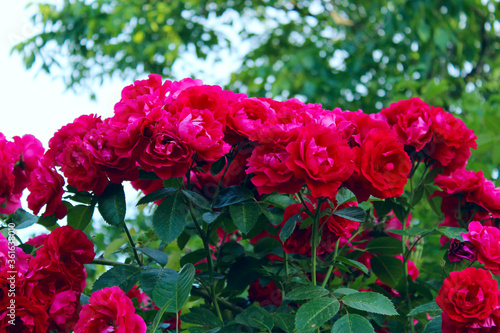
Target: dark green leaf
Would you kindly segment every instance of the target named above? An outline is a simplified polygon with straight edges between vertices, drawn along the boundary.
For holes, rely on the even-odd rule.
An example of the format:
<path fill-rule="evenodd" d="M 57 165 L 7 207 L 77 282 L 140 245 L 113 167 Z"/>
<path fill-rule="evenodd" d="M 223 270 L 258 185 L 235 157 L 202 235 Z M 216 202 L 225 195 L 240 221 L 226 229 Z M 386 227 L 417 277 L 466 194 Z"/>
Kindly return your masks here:
<path fill-rule="evenodd" d="M 269 221 L 269 222 L 275 226 L 279 225 L 283 220 L 283 218 L 284 210 L 280 208 L 276 207 L 271 207 L 273 208 L 262 209 L 262 212 L 266 217 Z"/>
<path fill-rule="evenodd" d="M 249 202 L 244 204 L 230 205 L 229 210 L 230 214 L 233 221 L 240 231 L 246 234 L 256 225 L 259 216 L 261 212 L 259 206 L 254 202 Z"/>
<path fill-rule="evenodd" d="M 350 259 L 343 257 L 339 256 L 334 259 L 337 261 L 339 261 L 343 263 L 348 265 L 353 266 L 360 270 L 364 273 L 367 274 L 369 273 L 368 269 L 365 265 L 360 262 Z"/>
<path fill-rule="evenodd" d="M 68 224 L 72 227 L 83 231 L 89 224 L 91 222 L 94 211 L 94 206 L 81 205 L 77 205 L 68 210 L 67 219 Z"/>
<path fill-rule="evenodd" d="M 298 213 L 294 215 L 285 223 L 280 232 L 279 237 L 283 243 L 290 237 L 294 230 L 297 223 L 302 222 L 301 213 Z"/>
<path fill-rule="evenodd" d="M 209 310 L 204 308 L 198 307 L 192 307 L 189 313 L 183 315 L 181 318 L 183 322 L 194 324 L 205 326 L 213 328 L 215 327 L 219 327 L 223 326 L 222 321 L 214 314 Z"/>
<path fill-rule="evenodd" d="M 80 293 L 80 303 L 82 306 L 89 303 L 89 301 L 90 297 L 82 293 L 81 295 Z"/>
<path fill-rule="evenodd" d="M 339 210 L 336 211 L 332 214 L 349 220 L 350 220 L 358 222 L 363 222 L 365 219 L 366 214 L 365 210 L 360 207 L 346 207 L 346 208 Z"/>
<path fill-rule="evenodd" d="M 204 212 L 202 216 L 203 221 L 209 224 L 214 222 L 221 214 L 221 212 Z"/>
<path fill-rule="evenodd" d="M 274 322 L 273 318 L 269 312 L 257 306 L 251 306 L 244 311 L 236 316 L 235 321 L 238 323 L 248 326 L 269 331 L 271 331 L 274 326 Z"/>
<path fill-rule="evenodd" d="M 156 305 L 162 306 L 168 302 L 172 301 L 167 308 L 167 312 L 178 312 L 187 300 L 194 281 L 195 270 L 193 265 L 187 263 L 178 274 L 173 275 L 169 278 L 164 279 L 160 279 L 153 289 L 153 296 L 152 298 Z"/>
<path fill-rule="evenodd" d="M 441 316 L 437 316 L 437 317 L 432 318 L 426 325 L 424 329 L 423 333 L 441 333 L 442 331 L 442 318 Z"/>
<path fill-rule="evenodd" d="M 196 206 L 201 208 L 205 210 L 211 210 L 211 208 L 210 204 L 206 198 L 195 192 L 187 190 L 181 190 L 184 195 Z"/>
<path fill-rule="evenodd" d="M 383 295 L 378 293 L 372 292 L 360 292 L 358 293 L 354 293 L 347 295 L 342 298 L 342 302 L 347 306 L 363 311 L 379 314 L 392 316 L 398 314 L 393 304 L 390 299 Z"/>
<path fill-rule="evenodd" d="M 171 195 L 179 189 L 176 188 L 162 188 L 148 194 L 142 198 L 138 201 L 137 206 L 144 204 L 145 204 L 163 199 Z"/>
<path fill-rule="evenodd" d="M 158 206 L 153 215 L 153 229 L 160 239 L 166 243 L 170 243 L 174 240 L 181 234 L 185 227 L 186 215 L 187 215 L 188 209 L 182 197 L 178 192 L 166 199 Z"/>
<path fill-rule="evenodd" d="M 117 226 L 123 223 L 125 218 L 126 208 L 125 194 L 123 188 L 122 184 L 117 184 L 110 182 L 102 194 L 97 196 L 98 200 L 98 208 L 100 213 L 105 221 L 111 225 Z"/>
<path fill-rule="evenodd" d="M 288 293 L 286 295 L 285 299 L 294 300 L 306 300 L 313 299 L 315 298 L 324 296 L 329 294 L 329 291 L 322 287 L 320 286 L 309 285 L 300 287 L 294 289 Z"/>
<path fill-rule="evenodd" d="M 336 196 L 337 206 L 339 206 L 343 204 L 344 203 L 351 201 L 356 201 L 356 197 L 353 192 L 348 189 L 344 187 L 341 187 L 338 192 Z"/>
<path fill-rule="evenodd" d="M 359 292 L 359 291 L 354 289 L 348 288 L 339 288 L 335 290 L 334 289 L 333 294 L 338 296 L 342 296 L 350 294 Z"/>
<path fill-rule="evenodd" d="M 334 317 L 340 308 L 340 304 L 337 299 L 328 297 L 320 298 L 314 299 L 304 304 L 298 309 L 295 320 L 295 325 L 297 329 L 297 333 L 310 333 L 314 332 L 328 320 Z"/>
<path fill-rule="evenodd" d="M 438 227 L 437 226 L 436 231 L 445 236 L 451 239 L 457 239 L 461 241 L 464 241 L 462 235 L 460 234 L 464 233 L 468 233 L 466 232 L 468 231 L 463 228 L 453 227 Z"/>
<path fill-rule="evenodd" d="M 204 259 L 205 257 L 206 259 L 206 254 L 204 250 L 203 249 L 199 249 L 192 252 L 190 252 L 184 255 L 180 260 L 181 267 L 187 264 L 188 263 L 194 264 L 198 263 Z"/>
<path fill-rule="evenodd" d="M 272 315 L 274 322 L 275 325 L 287 333 L 292 333 L 295 329 L 295 322 L 294 324 L 295 319 L 293 315 L 284 313 L 280 313 L 274 312 Z"/>
<path fill-rule="evenodd" d="M 435 301 L 433 301 L 421 305 L 413 309 L 408 315 L 409 316 L 414 316 L 425 313 L 430 315 L 432 316 L 436 315 L 441 314 L 442 311 Z"/>
<path fill-rule="evenodd" d="M 395 238 L 391 237 L 380 237 L 374 239 L 367 244 L 366 250 L 371 253 L 381 254 L 388 255 L 394 255 L 402 253 L 402 245 L 401 241 Z"/>
<path fill-rule="evenodd" d="M 160 281 L 165 280 L 173 280 L 177 279 L 178 274 L 175 270 L 168 268 L 163 268 L 143 267 L 140 273 L 139 278 L 141 287 L 146 294 L 147 294 L 151 299 L 153 295 L 153 291 L 159 283 Z"/>
<path fill-rule="evenodd" d="M 49 216 L 42 216 L 38 219 L 37 223 L 45 227 L 50 230 L 54 228 L 53 227 L 57 225 L 57 219 L 54 214 Z"/>
<path fill-rule="evenodd" d="M 21 208 L 19 208 L 13 213 L 12 218 L 10 222 L 14 224 L 16 229 L 23 229 L 29 227 L 38 222 L 38 217 L 32 214 L 27 212 Z"/>
<path fill-rule="evenodd" d="M 148 172 L 142 169 L 139 169 L 139 179 L 143 179 L 154 180 L 161 179 L 153 172 Z"/>
<path fill-rule="evenodd" d="M 397 258 L 390 256 L 373 256 L 370 260 L 371 268 L 374 274 L 384 283 L 393 288 L 397 286 L 398 283 L 402 278 L 404 274 L 403 266 L 403 262 Z"/>
<path fill-rule="evenodd" d="M 165 266 L 168 262 L 168 256 L 163 252 L 155 249 L 145 248 L 136 248 L 136 249 L 152 259 L 162 266 Z"/>
<path fill-rule="evenodd" d="M 251 200 L 254 196 L 253 192 L 249 189 L 245 187 L 241 186 L 232 186 L 225 189 L 222 189 L 218 195 L 215 201 L 214 208 L 220 208 L 247 201 Z"/>
<path fill-rule="evenodd" d="M 294 200 L 294 199 L 287 195 L 283 194 L 271 194 L 263 198 L 263 201 L 272 205 L 279 208 L 284 209 L 289 206 L 298 202 Z"/>
<path fill-rule="evenodd" d="M 136 267 L 132 266 L 119 265 L 113 267 L 104 273 L 98 278 L 94 284 L 92 289 L 92 293 L 96 291 L 107 287 L 118 286 L 126 293 L 136 284 L 139 279 L 140 270 Z"/>
<path fill-rule="evenodd" d="M 214 176 L 220 173 L 224 168 L 226 164 L 226 156 L 223 156 L 218 160 L 212 163 L 211 167 L 210 168 L 211 175 Z"/>
<path fill-rule="evenodd" d="M 342 317 L 336 321 L 330 333 L 371 333 L 375 332 L 373 327 L 369 321 L 363 317 L 357 314 L 347 314 Z"/>
<path fill-rule="evenodd" d="M 423 196 L 424 192 L 425 189 L 423 185 L 420 185 L 420 186 L 416 188 L 414 194 L 410 203 L 411 206 L 413 207 L 417 204 L 419 203 Z"/>
<path fill-rule="evenodd" d="M 373 204 L 374 207 L 378 217 L 381 218 L 387 215 L 392 209 L 392 204 L 393 204 L 391 200 L 384 200 L 382 201 L 374 201 Z"/>

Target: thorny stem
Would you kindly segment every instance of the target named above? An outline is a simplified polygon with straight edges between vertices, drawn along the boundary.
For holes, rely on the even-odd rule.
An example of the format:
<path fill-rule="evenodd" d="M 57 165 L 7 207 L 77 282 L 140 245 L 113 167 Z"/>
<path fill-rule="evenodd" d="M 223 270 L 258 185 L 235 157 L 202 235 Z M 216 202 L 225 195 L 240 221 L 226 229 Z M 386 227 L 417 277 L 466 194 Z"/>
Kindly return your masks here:
<path fill-rule="evenodd" d="M 129 242 L 131 245 L 134 256 L 139 266 L 143 266 L 143 265 L 138 255 L 135 244 L 132 238 L 126 223 L 123 223 L 123 227 L 128 238 Z"/>

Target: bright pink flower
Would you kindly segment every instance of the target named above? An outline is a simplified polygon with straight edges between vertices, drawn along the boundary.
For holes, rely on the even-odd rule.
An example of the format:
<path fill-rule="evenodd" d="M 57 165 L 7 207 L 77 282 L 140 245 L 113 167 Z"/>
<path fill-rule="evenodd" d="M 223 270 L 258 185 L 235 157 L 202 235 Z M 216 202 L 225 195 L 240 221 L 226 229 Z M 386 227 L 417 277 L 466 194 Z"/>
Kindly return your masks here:
<path fill-rule="evenodd" d="M 500 218 L 500 188 L 495 188 L 494 183 L 486 179 L 478 185 L 480 185 L 471 195 L 467 197 L 468 200 L 482 207 L 492 214 L 492 218 Z"/>
<path fill-rule="evenodd" d="M 432 138 L 433 133 L 431 129 L 432 121 L 430 114 L 430 109 L 429 105 L 416 97 L 409 99 L 396 102 L 391 104 L 389 108 L 382 109 L 381 113 L 387 117 L 388 122 L 395 131 L 403 144 L 414 146 L 417 152 L 421 150 Z"/>
<path fill-rule="evenodd" d="M 354 169 L 354 154 L 346 141 L 342 139 L 340 135 L 329 128 L 315 124 L 311 124 L 304 127 L 298 137 L 297 141 L 292 142 L 287 145 L 286 150 L 290 155 L 286 162 L 287 167 L 294 172 L 297 179 L 304 179 L 306 183 L 311 190 L 312 195 L 316 197 L 334 197 L 341 184 L 350 177 Z"/>
<path fill-rule="evenodd" d="M 80 293 L 72 290 L 66 290 L 56 294 L 54 299 L 48 310 L 48 314 L 52 322 L 53 329 L 56 329 L 58 333 L 67 333 L 71 332 L 77 321 L 81 307 L 80 302 Z"/>
<path fill-rule="evenodd" d="M 111 287 L 102 289 L 93 293 L 90 298 L 89 303 L 83 306 L 79 319 L 74 329 L 75 333 L 105 333 L 109 332 L 124 333 L 145 333 L 147 328 L 145 322 L 139 315 L 135 314 L 135 309 L 132 302 L 119 287 Z"/>
<path fill-rule="evenodd" d="M 17 136 L 13 138 L 14 142 L 11 143 L 10 147 L 11 153 L 16 161 L 16 164 L 13 171 L 15 178 L 15 186 L 13 190 L 13 194 L 18 194 L 23 192 L 30 182 L 30 173 L 38 166 L 38 161 L 42 158 L 44 151 L 42 143 L 32 135 L 24 135 L 22 138 Z"/>
<path fill-rule="evenodd" d="M 493 274 L 500 275 L 500 229 L 495 227 L 485 226 L 475 220 L 468 225 L 468 233 L 464 233 L 462 234 L 465 241 L 470 241 L 476 250 L 477 252 L 477 259 L 479 262 L 484 264 L 484 267 L 491 270 Z"/>
<path fill-rule="evenodd" d="M 4 135 L 0 132 L 0 204 L 6 201 L 12 194 L 14 188 L 15 182 L 15 177 L 13 173 L 15 162 L 17 161 L 8 148 L 9 143 L 6 139 Z"/>
<path fill-rule="evenodd" d="M 275 112 L 267 102 L 256 98 L 247 98 L 232 106 L 227 117 L 227 126 L 243 137 L 253 140 L 259 139 L 255 132 L 260 129 L 263 123 L 270 118 L 275 116 Z"/>
<path fill-rule="evenodd" d="M 248 161 L 248 168 L 246 171 L 247 174 L 253 174 L 251 180 L 258 190 L 259 194 L 267 194 L 276 191 L 283 193 L 293 194 L 299 191 L 303 184 L 303 179 L 296 179 L 294 172 L 285 164 L 290 155 L 286 150 L 282 149 L 278 146 L 266 145 L 261 145 L 254 148 L 252 155 Z"/>
<path fill-rule="evenodd" d="M 66 214 L 67 210 L 66 206 L 62 203 L 62 197 L 64 194 L 64 179 L 56 170 L 53 166 L 46 164 L 48 163 L 44 160 L 38 162 L 38 167 L 30 175 L 31 183 L 27 186 L 30 193 L 27 199 L 28 205 L 35 215 L 38 214 L 41 208 L 45 205 L 47 206 L 43 215 L 48 216 L 55 214 L 57 219 L 62 219 Z"/>
<path fill-rule="evenodd" d="M 177 127 L 179 138 L 197 153 L 197 159 L 204 161 L 215 161 L 221 158 L 224 154 L 228 152 L 230 147 L 223 140 L 224 136 L 222 124 L 214 119 L 214 115 L 209 109 L 197 110 L 199 109 L 184 108 L 179 115 L 179 120 Z"/>
<path fill-rule="evenodd" d="M 17 194 L 12 194 L 6 199 L 4 199 L 4 203 L 0 203 L 0 214 L 6 214 L 6 215 L 14 213 L 18 208 L 21 208 L 21 202 L 20 200 L 22 196 L 22 192 Z"/>

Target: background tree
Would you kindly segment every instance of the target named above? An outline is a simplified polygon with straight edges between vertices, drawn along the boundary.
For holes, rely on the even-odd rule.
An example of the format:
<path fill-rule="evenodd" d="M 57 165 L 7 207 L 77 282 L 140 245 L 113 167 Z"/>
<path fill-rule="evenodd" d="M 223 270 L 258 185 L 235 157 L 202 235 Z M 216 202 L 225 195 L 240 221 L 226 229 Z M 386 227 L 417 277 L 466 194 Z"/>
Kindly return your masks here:
<path fill-rule="evenodd" d="M 500 23 L 497 1 L 487 0 L 433 1 L 378 0 L 359 2 L 343 0 L 327 1 L 243 1 L 239 0 L 221 1 L 100 0 L 96 1 L 66 0 L 61 5 L 39 4 L 32 21 L 42 32 L 15 46 L 29 69 L 34 63 L 49 73 L 57 72 L 67 86 L 91 91 L 92 84 L 117 75 L 133 80 L 151 73 L 159 73 L 172 78 L 174 66 L 183 66 L 185 74 L 204 78 L 205 68 L 216 62 L 237 61 L 227 65 L 238 69 L 231 74 L 230 83 L 220 78 L 209 83 L 225 83 L 228 88 L 243 91 L 250 95 L 283 98 L 301 96 L 309 101 L 322 103 L 326 108 L 360 109 L 371 112 L 387 106 L 392 101 L 417 95 L 429 103 L 460 114 L 477 135 L 479 147 L 468 167 L 482 170 L 496 178 L 500 161 L 500 115 L 497 111 L 500 101 L 500 60 L 496 55 L 499 48 Z M 201 61 L 202 66 L 192 66 L 193 56 Z"/>

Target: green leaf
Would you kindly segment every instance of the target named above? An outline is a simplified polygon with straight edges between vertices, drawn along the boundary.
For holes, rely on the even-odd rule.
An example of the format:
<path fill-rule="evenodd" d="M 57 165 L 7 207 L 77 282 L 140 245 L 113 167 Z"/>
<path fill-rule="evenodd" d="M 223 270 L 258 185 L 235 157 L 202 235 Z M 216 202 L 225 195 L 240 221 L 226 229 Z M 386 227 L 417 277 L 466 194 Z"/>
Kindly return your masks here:
<path fill-rule="evenodd" d="M 404 274 L 403 266 L 403 262 L 397 258 L 390 256 L 373 256 L 370 260 L 371 268 L 374 274 L 384 283 L 393 288 L 395 288 L 403 276 Z"/>
<path fill-rule="evenodd" d="M 132 266 L 120 265 L 113 267 L 104 273 L 98 278 L 94 284 L 92 289 L 92 293 L 107 287 L 117 286 L 121 289 L 126 293 L 136 284 L 139 279 L 140 270 L 136 267 Z"/>
<path fill-rule="evenodd" d="M 395 238 L 391 237 L 380 237 L 374 239 L 367 244 L 366 250 L 371 253 L 381 254 L 388 255 L 394 255 L 402 253 L 402 245 L 401 241 Z"/>
<path fill-rule="evenodd" d="M 244 311 L 236 316 L 235 321 L 238 323 L 248 326 L 269 331 L 271 331 L 274 326 L 274 322 L 273 318 L 269 312 L 257 306 L 251 306 Z"/>
<path fill-rule="evenodd" d="M 183 315 L 181 318 L 183 322 L 194 324 L 205 326 L 213 328 L 224 326 L 221 320 L 209 310 L 204 308 L 198 307 L 192 307 L 189 313 Z"/>
<path fill-rule="evenodd" d="M 328 297 L 320 298 L 314 299 L 304 304 L 298 309 L 295 320 L 295 325 L 297 329 L 297 333 L 309 333 L 314 332 L 329 319 L 333 318 L 340 308 L 340 304 L 337 299 Z"/>
<path fill-rule="evenodd" d="M 183 266 L 189 263 L 194 264 L 195 264 L 203 260 L 206 256 L 204 249 L 199 249 L 192 252 L 190 252 L 184 255 L 180 260 L 180 264 Z"/>
<path fill-rule="evenodd" d="M 457 239 L 463 242 L 463 238 L 461 234 L 464 233 L 468 233 L 466 232 L 468 231 L 463 228 L 453 227 L 437 227 L 435 230 L 441 234 L 451 239 Z"/>
<path fill-rule="evenodd" d="M 214 222 L 221 214 L 221 212 L 204 212 L 202 216 L 203 221 L 209 224 Z"/>
<path fill-rule="evenodd" d="M 155 261 L 162 266 L 165 266 L 168 262 L 168 256 L 163 252 L 155 249 L 145 248 L 134 248 L 137 250 L 143 253 L 147 256 Z"/>
<path fill-rule="evenodd" d="M 339 256 L 335 258 L 335 260 L 357 268 L 363 272 L 363 273 L 368 274 L 369 272 L 368 268 L 363 264 L 360 262 L 350 259 L 343 257 L 342 257 Z"/>
<path fill-rule="evenodd" d="M 353 192 L 348 189 L 344 187 L 341 187 L 338 192 L 336 196 L 337 206 L 339 206 L 343 204 L 344 203 L 352 201 L 356 201 L 356 197 Z"/>
<path fill-rule="evenodd" d="M 272 208 L 262 209 L 262 212 L 266 217 L 272 225 L 276 226 L 280 224 L 283 220 L 284 209 L 277 207 L 270 207 Z"/>
<path fill-rule="evenodd" d="M 442 331 L 442 318 L 441 316 L 437 316 L 437 317 L 432 318 L 426 325 L 424 329 L 423 333 L 441 333 Z"/>
<path fill-rule="evenodd" d="M 378 293 L 372 292 L 360 292 L 347 295 L 342 298 L 342 301 L 345 305 L 355 309 L 372 313 L 380 314 L 385 315 L 394 316 L 398 315 L 393 304 L 390 299 L 383 295 Z"/>
<path fill-rule="evenodd" d="M 410 203 L 411 207 L 413 207 L 417 204 L 419 203 L 423 196 L 425 188 L 422 184 L 415 189 L 415 190 L 414 194 Z"/>
<path fill-rule="evenodd" d="M 223 156 L 218 160 L 212 163 L 211 167 L 210 168 L 211 175 L 214 176 L 220 173 L 224 168 L 226 164 L 226 156 Z"/>
<path fill-rule="evenodd" d="M 139 278 L 140 283 L 141 287 L 146 294 L 152 299 L 154 289 L 156 288 L 160 281 L 165 280 L 173 280 L 177 279 L 178 274 L 175 270 L 168 268 L 163 268 L 143 267 L 140 273 Z"/>
<path fill-rule="evenodd" d="M 354 293 L 358 293 L 359 291 L 354 289 L 348 288 L 339 288 L 335 290 L 334 289 L 333 294 L 336 295 L 341 296 L 348 295 Z"/>
<path fill-rule="evenodd" d="M 188 214 L 188 209 L 181 195 L 177 191 L 177 193 L 167 198 L 158 206 L 153 215 L 153 229 L 160 239 L 166 243 L 170 243 L 174 240 L 181 234 L 185 227 L 187 212 Z"/>
<path fill-rule="evenodd" d="M 72 227 L 83 231 L 89 224 L 91 222 L 95 207 L 96 206 L 78 205 L 69 209 L 67 216 L 67 223 Z"/>
<path fill-rule="evenodd" d="M 160 279 L 153 289 L 152 298 L 156 305 L 161 306 L 170 301 L 172 301 L 167 308 L 167 312 L 178 312 L 187 300 L 194 281 L 195 270 L 193 265 L 187 263 L 178 274 L 172 275 L 168 278 L 164 279 Z"/>
<path fill-rule="evenodd" d="M 363 222 L 365 219 L 366 214 L 365 210 L 360 207 L 346 207 L 346 208 L 339 210 L 336 211 L 332 214 L 349 220 L 350 220 L 358 222 Z"/>
<path fill-rule="evenodd" d="M 275 325 L 287 333 L 292 333 L 295 329 L 295 325 L 294 321 L 295 319 L 293 315 L 285 313 L 281 313 L 275 312 L 272 315 L 274 322 Z"/>
<path fill-rule="evenodd" d="M 284 209 L 289 206 L 298 202 L 294 200 L 294 199 L 287 195 L 283 194 L 271 194 L 262 199 L 264 200 L 263 201 L 272 205 L 279 208 Z"/>
<path fill-rule="evenodd" d="M 187 190 L 181 190 L 184 195 L 196 206 L 201 208 L 205 210 L 211 210 L 211 208 L 210 204 L 206 198 L 195 192 Z"/>
<path fill-rule="evenodd" d="M 43 215 L 38 219 L 37 223 L 45 227 L 50 230 L 54 230 L 52 229 L 57 226 L 57 217 L 56 219 L 55 215 L 45 216 Z"/>
<path fill-rule="evenodd" d="M 234 224 L 238 227 L 240 231 L 246 234 L 256 225 L 259 216 L 261 212 L 259 206 L 254 202 L 250 202 L 243 204 L 233 205 L 229 207 L 229 211 Z"/>
<path fill-rule="evenodd" d="M 98 209 L 104 220 L 109 224 L 114 226 L 118 226 L 124 222 L 126 210 L 126 206 L 125 195 L 122 184 L 117 184 L 110 182 L 102 194 L 97 196 L 98 200 Z"/>
<path fill-rule="evenodd" d="M 253 199 L 254 195 L 252 191 L 246 187 L 240 186 L 232 186 L 225 189 L 221 190 L 217 197 L 215 201 L 214 208 L 220 208 L 247 201 Z"/>
<path fill-rule="evenodd" d="M 39 218 L 36 216 L 32 214 L 27 212 L 21 208 L 19 208 L 13 213 L 12 218 L 10 222 L 14 224 L 16 229 L 23 229 L 29 227 L 38 222 Z"/>
<path fill-rule="evenodd" d="M 148 172 L 142 169 L 139 169 L 139 179 L 157 180 L 160 179 L 154 172 Z"/>
<path fill-rule="evenodd" d="M 412 310 L 408 315 L 409 316 L 415 316 L 420 314 L 427 313 L 431 315 L 434 315 L 441 314 L 442 311 L 435 301 L 433 301 L 421 305 Z"/>
<path fill-rule="evenodd" d="M 315 298 L 324 296 L 329 294 L 329 291 L 321 286 L 307 285 L 308 286 L 303 286 L 292 290 L 291 292 L 287 293 L 285 299 L 294 300 L 306 300 L 313 299 Z"/>
<path fill-rule="evenodd" d="M 162 188 L 148 194 L 139 200 L 136 206 L 140 205 L 145 204 L 163 199 L 171 195 L 179 189 L 173 188 Z"/>
<path fill-rule="evenodd" d="M 291 235 L 293 232 L 297 223 L 302 222 L 301 213 L 298 213 L 294 215 L 285 223 L 280 232 L 279 235 L 280 240 L 284 243 Z"/>
<path fill-rule="evenodd" d="M 369 321 L 365 318 L 357 314 L 346 314 L 334 323 L 331 333 L 371 333 L 375 332 L 373 327 Z"/>

